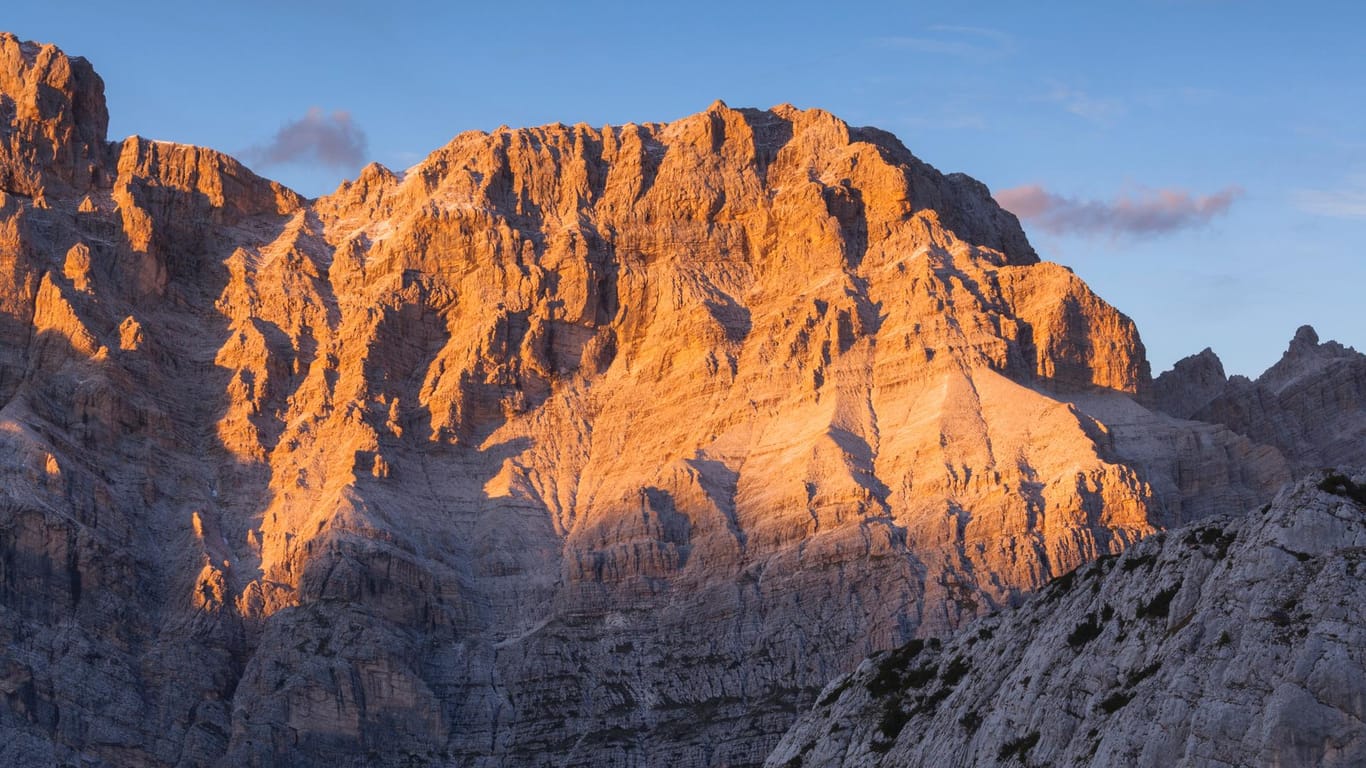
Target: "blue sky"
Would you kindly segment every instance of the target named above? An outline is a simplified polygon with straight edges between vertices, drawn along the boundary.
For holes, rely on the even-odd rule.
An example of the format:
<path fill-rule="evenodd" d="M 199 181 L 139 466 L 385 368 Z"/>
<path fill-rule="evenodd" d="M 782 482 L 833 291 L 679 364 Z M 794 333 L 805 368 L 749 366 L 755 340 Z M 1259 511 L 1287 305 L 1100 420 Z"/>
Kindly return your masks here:
<path fill-rule="evenodd" d="M 718 97 L 735 107 L 787 103 L 830 110 L 850 122 L 891 129 L 918 156 L 944 171 L 967 171 L 997 192 L 1030 190 L 1042 209 L 1024 225 L 1040 254 L 1070 267 L 1138 323 L 1156 374 L 1184 355 L 1212 346 L 1230 372 L 1255 375 L 1277 359 L 1298 325 L 1311 322 L 1323 336 L 1366 350 L 1366 59 L 1361 41 L 1366 12 L 1353 3 L 1284 4 L 1217 0 L 1139 0 L 1127 3 L 806 3 L 468 3 L 370 2 L 96 3 L 50 0 L 0 10 L 0 28 L 90 58 L 106 81 L 113 138 L 134 134 L 213 147 L 246 157 L 259 171 L 312 196 L 330 191 L 364 159 L 404 169 L 463 130 L 562 122 L 615 123 L 671 120 L 701 110 Z M 289 161 L 318 137 L 334 141 L 301 160 Z"/>

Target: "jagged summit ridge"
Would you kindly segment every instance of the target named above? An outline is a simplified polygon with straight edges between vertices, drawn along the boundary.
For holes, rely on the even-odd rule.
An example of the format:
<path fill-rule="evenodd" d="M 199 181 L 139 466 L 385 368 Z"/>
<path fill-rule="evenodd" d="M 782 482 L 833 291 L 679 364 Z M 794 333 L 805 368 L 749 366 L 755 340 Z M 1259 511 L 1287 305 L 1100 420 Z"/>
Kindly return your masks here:
<path fill-rule="evenodd" d="M 821 183 L 832 204 L 859 207 L 839 196 L 870 191 L 882 194 L 869 209 L 868 228 L 891 227 L 916 209 L 931 209 L 945 219 L 945 226 L 965 241 L 1001 251 L 1012 264 L 1029 264 L 1038 260 L 1013 215 L 996 205 L 984 185 L 960 173 L 944 177 L 911 154 L 893 134 L 871 128 L 854 128 L 821 109 L 801 110 L 787 103 L 768 110 L 730 108 L 719 99 L 703 112 L 672 124 L 648 123 L 596 129 L 586 125 L 553 124 L 524 130 L 502 127 L 490 134 L 475 130 L 463 134 L 410 171 L 428 180 L 444 177 L 447 164 L 464 152 L 535 151 L 544 145 L 556 153 L 564 152 L 586 167 L 605 163 L 617 168 L 617 176 L 640 175 L 630 190 L 644 197 L 667 155 L 665 170 L 690 162 L 690 153 L 715 154 L 718 165 L 752 169 L 752 176 L 721 174 L 714 180 L 723 187 L 706 192 L 751 192 L 756 185 L 775 196 L 784 190 L 767 178 L 781 151 L 787 163 L 805 165 L 815 176 L 804 181 Z M 605 190 L 606 175 L 574 180 L 588 201 Z M 561 199 L 544 211 L 552 215 L 574 209 L 574 203 Z M 859 171 L 859 161 L 871 161 L 871 169 Z M 686 151 L 667 152 L 674 146 Z"/>
<path fill-rule="evenodd" d="M 1281 358 L 1254 381 L 1241 376 L 1226 377 L 1216 354 L 1209 350 L 1182 360 L 1152 383 L 1152 397 L 1157 407 L 1175 416 L 1223 424 L 1237 432 L 1280 450 L 1300 472 L 1337 462 L 1366 464 L 1366 356 L 1335 341 L 1320 342 L 1317 332 L 1309 324 L 1298 328 Z"/>
<path fill-rule="evenodd" d="M 669 124 L 545 127 L 462 134 L 402 176 L 373 165 L 333 194 L 310 202 L 215 151 L 136 138 L 108 145 L 75 106 L 98 89 L 75 61 L 7 39 L 6 103 L 19 104 L 40 79 L 52 105 L 3 113 L 10 152 L 0 159 L 0 448 L 0 628 L 3 653 L 0 758 L 43 764 L 86 758 L 106 765 L 329 764 L 436 762 L 489 765 L 756 765 L 825 683 L 870 652 L 953 629 L 1079 565 L 1167 526 L 1263 498 L 1286 475 L 1282 456 L 1224 428 L 1161 416 L 1133 400 L 1149 374 L 1134 324 L 1063 267 L 1039 260 L 1014 219 L 968 176 L 939 174 L 881 130 L 853 128 L 823 111 L 711 109 Z"/>

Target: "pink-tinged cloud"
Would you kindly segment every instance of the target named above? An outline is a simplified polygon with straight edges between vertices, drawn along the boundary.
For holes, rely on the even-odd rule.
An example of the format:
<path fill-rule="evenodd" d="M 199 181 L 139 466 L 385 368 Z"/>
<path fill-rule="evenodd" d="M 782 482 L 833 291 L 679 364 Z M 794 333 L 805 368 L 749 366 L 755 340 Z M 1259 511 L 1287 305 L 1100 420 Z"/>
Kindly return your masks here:
<path fill-rule="evenodd" d="M 1242 192 L 1240 188 L 1231 186 L 1207 196 L 1192 196 L 1189 192 L 1177 189 L 1143 190 L 1135 196 L 1123 195 L 1113 201 L 1079 200 L 1052 193 L 1037 184 L 999 191 L 994 197 L 1000 205 L 1020 217 L 1054 234 L 1072 234 L 1124 236 L 1156 235 L 1201 226 L 1227 211 Z"/>
<path fill-rule="evenodd" d="M 284 125 L 269 143 L 253 146 L 243 153 L 248 161 L 261 166 L 269 166 L 290 163 L 305 163 L 345 169 L 355 168 L 365 162 L 366 136 L 347 111 L 336 111 L 329 115 L 317 107 L 311 107 L 303 118 Z"/>

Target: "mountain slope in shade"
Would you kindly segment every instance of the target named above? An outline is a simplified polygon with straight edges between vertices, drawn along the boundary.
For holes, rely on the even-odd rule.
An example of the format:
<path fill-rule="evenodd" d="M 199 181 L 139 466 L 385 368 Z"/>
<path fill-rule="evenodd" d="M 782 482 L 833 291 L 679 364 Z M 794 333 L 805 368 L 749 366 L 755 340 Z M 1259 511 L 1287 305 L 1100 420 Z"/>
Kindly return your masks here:
<path fill-rule="evenodd" d="M 1253 382 L 1242 376 L 1226 377 L 1218 357 L 1209 349 L 1180 361 L 1153 383 L 1153 398 L 1158 408 L 1175 416 L 1222 424 L 1258 442 L 1275 447 L 1301 471 L 1342 462 L 1366 466 L 1366 355 L 1333 341 L 1321 343 L 1312 326 L 1299 328 L 1282 358 Z"/>
<path fill-rule="evenodd" d="M 882 131 L 851 127 L 821 110 L 712 108 L 671 124 L 550 127 L 463 134 L 402 176 L 373 165 L 329 196 L 310 202 L 215 151 L 138 138 L 106 144 L 102 83 L 85 61 L 0 35 L 0 732 L 0 759 L 18 764 L 177 765 L 756 765 L 825 683 L 873 651 L 942 633 L 1158 529 L 1265 498 L 1287 474 L 1282 455 L 1225 429 L 1152 412 L 1134 399 L 1150 377 L 1134 325 L 1063 267 L 1038 260 L 1015 221 L 970 177 L 939 174 Z"/>
<path fill-rule="evenodd" d="M 915 642 L 865 661 L 853 675 L 830 684 L 816 707 L 792 728 L 765 764 L 774 768 L 804 766 L 1138 765 L 1142 766 L 1213 765 L 1356 766 L 1366 763 L 1366 631 L 1362 621 L 1366 589 L 1366 475 L 1320 472 L 1281 491 L 1270 505 L 1245 515 L 1219 516 L 1151 537 L 1116 558 L 1105 558 L 1055 581 L 1021 607 L 981 619 L 944 644 Z"/>

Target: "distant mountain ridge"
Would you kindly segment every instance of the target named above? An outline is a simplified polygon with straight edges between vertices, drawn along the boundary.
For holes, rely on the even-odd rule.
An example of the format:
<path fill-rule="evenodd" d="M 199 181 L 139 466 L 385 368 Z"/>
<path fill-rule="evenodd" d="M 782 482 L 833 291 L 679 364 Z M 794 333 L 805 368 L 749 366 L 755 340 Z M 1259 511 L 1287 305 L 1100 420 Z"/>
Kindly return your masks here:
<path fill-rule="evenodd" d="M 1256 441 L 1278 448 L 1299 472 L 1339 463 L 1351 466 L 1366 466 L 1366 355 L 1332 341 L 1321 343 L 1312 326 L 1300 327 L 1280 360 L 1254 381 L 1240 376 L 1226 377 L 1218 357 L 1209 349 L 1178 362 L 1173 369 L 1159 376 L 1152 386 L 1157 408 L 1178 417 L 1222 424 Z"/>

